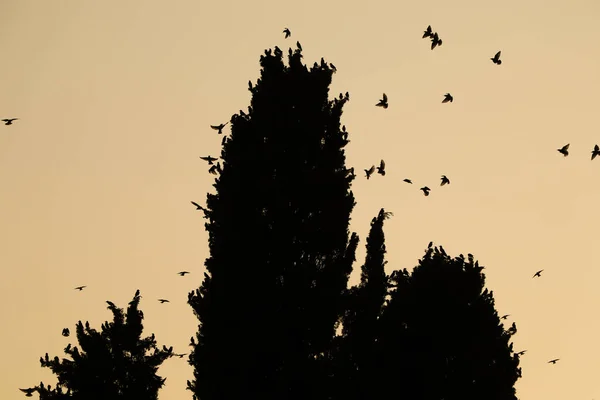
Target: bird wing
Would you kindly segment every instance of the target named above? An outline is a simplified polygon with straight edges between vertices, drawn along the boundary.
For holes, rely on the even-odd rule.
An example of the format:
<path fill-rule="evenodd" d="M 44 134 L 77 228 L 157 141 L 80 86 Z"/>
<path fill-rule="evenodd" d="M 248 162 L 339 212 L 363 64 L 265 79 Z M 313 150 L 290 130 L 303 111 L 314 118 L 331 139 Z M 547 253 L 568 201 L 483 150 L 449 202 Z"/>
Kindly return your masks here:
<path fill-rule="evenodd" d="M 382 171 L 385 167 L 385 161 L 382 159 L 380 163 L 380 168 Z"/>
<path fill-rule="evenodd" d="M 200 207 L 199 204 L 193 201 L 191 201 L 192 204 L 197 207 Z"/>
<path fill-rule="evenodd" d="M 375 166 L 373 165 L 368 171 L 369 174 L 373 173 L 375 170 Z"/>
<path fill-rule="evenodd" d="M 498 51 L 495 56 L 494 58 L 496 59 L 500 59 L 499 58 L 501 55 L 501 51 Z"/>
<path fill-rule="evenodd" d="M 211 128 L 215 130 L 219 130 L 220 128 L 220 126 L 210 125 Z"/>
<path fill-rule="evenodd" d="M 595 158 L 598 154 L 599 153 L 593 152 L 592 153 L 591 160 L 594 160 Z"/>
<path fill-rule="evenodd" d="M 594 147 L 594 150 L 597 151 L 595 152 L 600 151 L 600 147 L 596 144 Z"/>
<path fill-rule="evenodd" d="M 387 102 L 388 100 L 388 98 L 386 94 L 384 92 L 383 95 L 383 102 Z"/>
<path fill-rule="evenodd" d="M 568 150 L 568 149 L 570 145 L 571 144 L 565 144 L 567 145 L 563 146 L 562 150 Z"/>

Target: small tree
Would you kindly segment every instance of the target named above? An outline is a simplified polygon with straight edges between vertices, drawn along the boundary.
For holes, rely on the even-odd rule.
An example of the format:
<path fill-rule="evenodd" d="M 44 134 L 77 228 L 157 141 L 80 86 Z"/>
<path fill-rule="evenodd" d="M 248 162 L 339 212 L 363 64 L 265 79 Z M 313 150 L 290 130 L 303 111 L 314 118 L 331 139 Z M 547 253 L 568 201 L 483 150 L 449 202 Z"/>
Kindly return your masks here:
<path fill-rule="evenodd" d="M 517 331 L 514 323 L 508 330 L 504 328 L 494 307 L 493 293 L 485 288 L 485 276 L 483 270 L 470 254 L 467 261 L 462 255 L 454 259 L 450 258 L 441 247 L 430 248 L 411 274 L 406 271 L 396 271 L 391 278 L 395 288 L 391 294 L 391 299 L 382 315 L 382 329 L 377 351 L 380 361 L 382 381 L 393 382 L 399 396 L 404 398 L 430 400 L 466 400 L 485 399 L 516 400 L 514 385 L 521 375 L 518 356 L 513 353 L 510 338 Z"/>
<path fill-rule="evenodd" d="M 58 377 L 58 383 L 54 389 L 41 383 L 37 389 L 41 400 L 61 400 L 65 399 L 82 400 L 128 399 L 153 400 L 158 399 L 158 392 L 167 378 L 162 378 L 156 374 L 163 361 L 172 355 L 172 348 L 158 349 L 154 335 L 141 339 L 143 312 L 138 309 L 140 294 L 138 290 L 125 313 L 108 300 L 108 309 L 113 312 L 113 322 L 104 322 L 101 332 L 91 328 L 88 322 L 83 325 L 80 320 L 76 326 L 77 339 L 81 348 L 68 344 L 64 351 L 71 359 L 50 358 L 47 352 L 40 360 L 42 367 L 50 368 Z"/>

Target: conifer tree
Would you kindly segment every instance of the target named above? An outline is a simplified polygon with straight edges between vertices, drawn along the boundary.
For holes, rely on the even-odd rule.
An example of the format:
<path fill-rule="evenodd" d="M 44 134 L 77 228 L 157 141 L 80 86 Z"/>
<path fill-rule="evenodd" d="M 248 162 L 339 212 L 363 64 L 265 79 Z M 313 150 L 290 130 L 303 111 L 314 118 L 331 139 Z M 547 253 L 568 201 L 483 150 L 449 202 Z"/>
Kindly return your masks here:
<path fill-rule="evenodd" d="M 347 95 L 329 101 L 328 92 L 334 70 L 323 60 L 309 69 L 303 64 L 301 50 L 289 50 L 288 65 L 284 64 L 282 51 L 276 47 L 261 56 L 261 76 L 256 85 L 249 84 L 252 98 L 248 113 L 241 112 L 231 118 L 231 137 L 225 141 L 221 155 L 222 167 L 214 185 L 216 193 L 207 195 L 207 210 L 210 256 L 204 263 L 208 272 L 200 288 L 189 295 L 189 302 L 200 322 L 197 340 L 192 339 L 190 362 L 194 368 L 194 379 L 187 387 L 201 400 L 254 398 L 269 399 L 313 399 L 325 396 L 328 380 L 331 343 L 343 309 L 343 296 L 352 267 L 358 236 L 349 234 L 350 215 L 355 203 L 350 187 L 355 173 L 345 167 L 344 147 L 348 142 L 348 133 L 339 123 Z"/>
<path fill-rule="evenodd" d="M 125 313 L 108 300 L 108 308 L 113 312 L 113 321 L 102 324 L 101 331 L 91 328 L 87 321 L 84 326 L 80 320 L 76 326 L 76 333 L 79 347 L 68 344 L 64 350 L 70 358 L 49 357 L 48 353 L 40 359 L 41 366 L 50 369 L 58 378 L 58 384 L 54 387 L 42 383 L 36 387 L 41 400 L 94 400 L 119 399 L 154 400 L 158 399 L 158 392 L 166 380 L 157 375 L 157 371 L 163 361 L 172 355 L 172 348 L 158 349 L 153 333 L 150 337 L 142 338 L 142 311 L 138 309 L 140 294 L 137 290 Z"/>

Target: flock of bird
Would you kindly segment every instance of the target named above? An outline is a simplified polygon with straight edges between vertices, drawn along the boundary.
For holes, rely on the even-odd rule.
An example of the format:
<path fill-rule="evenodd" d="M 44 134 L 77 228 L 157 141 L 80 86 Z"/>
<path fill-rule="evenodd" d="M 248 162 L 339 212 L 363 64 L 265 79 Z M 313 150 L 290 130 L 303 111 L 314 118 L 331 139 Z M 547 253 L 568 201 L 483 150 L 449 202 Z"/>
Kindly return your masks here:
<path fill-rule="evenodd" d="M 433 31 L 430 24 L 423 34 L 422 39 L 430 38 L 431 42 L 431 51 L 444 43 L 438 33 Z M 208 172 L 215 175 L 222 171 L 221 166 L 217 158 L 208 155 L 199 157 L 210 165 Z M 385 165 L 385 161 L 381 160 L 379 166 L 372 165 L 369 169 L 365 169 L 365 176 L 367 180 L 376 172 L 382 176 L 386 176 Z M 389 105 L 388 96 L 384 92 L 382 98 L 374 105 L 388 110 Z M 219 134 L 223 134 L 223 129 L 230 123 L 228 122 L 217 125 L 211 125 L 209 126 Z M 490 60 L 497 65 L 502 65 L 501 55 L 501 51 L 498 51 Z M 569 155 L 569 143 L 556 150 L 565 157 Z M 591 160 L 594 160 L 600 153 L 600 148 L 597 143 L 592 150 Z M 6 126 L 13 125 L 13 122 L 19 120 L 19 118 L 6 118 L 1 120 Z M 38 390 L 36 386 L 35 388 L 20 389 L 28 397 L 32 397 L 32 393 Z M 453 103 L 453 97 L 450 93 L 446 93 L 441 103 Z M 207 217 L 207 210 L 196 202 L 190 201 L 198 210 L 204 211 L 205 217 Z M 440 187 L 451 183 L 446 175 L 442 175 Z M 428 186 L 424 186 L 419 189 L 423 192 L 424 196 L 429 196 L 431 190 Z M 287 27 L 283 31 L 286 39 L 292 36 L 291 32 Z M 71 333 L 67 327 L 62 330 L 62 336 L 68 337 Z M 539 270 L 533 276 L 533 278 L 540 277 L 543 270 Z M 190 273 L 189 271 L 181 271 L 176 274 L 183 276 Z M 77 286 L 73 289 L 81 291 L 88 286 Z M 554 365 L 560 359 L 556 358 L 547 362 Z M 402 181 L 412 185 L 413 183 L 411 179 L 406 178 Z M 168 299 L 157 299 L 161 304 L 168 303 Z M 180 354 L 174 353 L 173 355 L 182 358 L 188 353 Z M 523 350 L 516 353 L 518 356 L 525 354 L 527 350 Z M 506 320 L 510 315 L 508 314 L 501 317 L 502 320 Z M 354 168 L 349 169 L 350 174 L 354 176 Z M 297 47 L 302 50 L 301 44 L 297 41 Z M 222 144 L 226 143 L 227 137 L 223 137 Z M 330 64 L 331 69 L 336 72 L 335 66 Z M 252 82 L 249 82 L 249 87 L 252 91 Z M 346 93 L 347 99 L 350 95 Z M 111 301 L 106 301 L 111 305 Z"/>

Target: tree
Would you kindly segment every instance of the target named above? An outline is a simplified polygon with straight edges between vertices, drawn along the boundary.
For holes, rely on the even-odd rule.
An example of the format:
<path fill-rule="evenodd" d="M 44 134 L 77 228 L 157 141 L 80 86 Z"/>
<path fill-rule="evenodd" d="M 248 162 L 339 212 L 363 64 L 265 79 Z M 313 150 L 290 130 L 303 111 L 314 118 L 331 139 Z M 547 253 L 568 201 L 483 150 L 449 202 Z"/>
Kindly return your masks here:
<path fill-rule="evenodd" d="M 350 186 L 355 174 L 345 167 L 344 147 L 348 142 L 348 133 L 340 124 L 342 109 L 349 96 L 328 100 L 329 87 L 335 70 L 323 60 L 309 69 L 302 62 L 301 50 L 289 51 L 288 66 L 284 65 L 282 51 L 276 47 L 261 56 L 261 77 L 255 86 L 250 83 L 252 98 L 247 114 L 241 111 L 231 118 L 231 138 L 225 141 L 221 155 L 222 167 L 214 185 L 216 193 L 207 195 L 207 210 L 210 256 L 205 262 L 207 273 L 200 288 L 189 294 L 189 302 L 200 322 L 196 341 L 192 338 L 190 361 L 194 368 L 194 380 L 187 386 L 200 400 L 253 398 L 274 399 L 299 399 L 323 397 L 328 379 L 331 343 L 343 309 L 343 296 L 351 270 L 358 238 L 354 233 L 349 239 L 350 214 L 355 204 Z"/>
<path fill-rule="evenodd" d="M 377 375 L 379 371 L 377 365 L 380 361 L 375 356 L 374 350 L 379 336 L 379 318 L 382 312 L 388 290 L 387 285 L 388 278 L 385 272 L 385 256 L 386 250 L 383 223 L 392 214 L 381 209 L 377 217 L 373 218 L 366 245 L 366 259 L 364 264 L 361 268 L 361 277 L 360 284 L 349 289 L 346 296 L 347 300 L 344 316 L 342 320 L 343 326 L 342 336 L 338 340 L 337 346 L 336 363 L 337 385 L 335 397 L 340 399 L 365 398 L 373 398 L 373 386 L 379 385 Z"/>
<path fill-rule="evenodd" d="M 61 400 L 65 399 L 80 400 L 130 399 L 149 400 L 157 400 L 159 389 L 163 386 L 166 379 L 157 375 L 157 370 L 164 360 L 172 356 L 172 348 L 158 349 L 154 335 L 141 339 L 143 313 L 138 308 L 140 297 L 138 289 L 125 314 L 111 302 L 107 301 L 109 310 L 113 312 L 113 322 L 105 322 L 100 332 L 90 327 L 87 321 L 84 326 L 80 320 L 76 326 L 77 337 L 81 350 L 68 344 L 64 350 L 71 359 L 50 358 L 47 352 L 40 360 L 42 367 L 50 368 L 58 377 L 58 383 L 54 389 L 41 383 L 37 388 L 41 400 Z"/>
<path fill-rule="evenodd" d="M 521 375 L 518 355 L 514 354 L 510 337 L 516 333 L 516 324 L 505 330 L 494 307 L 493 293 L 485 288 L 485 276 L 482 268 L 469 253 L 467 262 L 462 255 L 453 259 L 448 256 L 440 245 L 440 249 L 431 247 L 410 275 L 407 270 L 393 272 L 391 279 L 395 287 L 381 317 L 381 335 L 377 343 L 377 355 L 381 361 L 381 382 L 395 382 L 399 397 L 427 400 L 455 400 L 485 399 L 516 400 L 514 385 Z"/>

